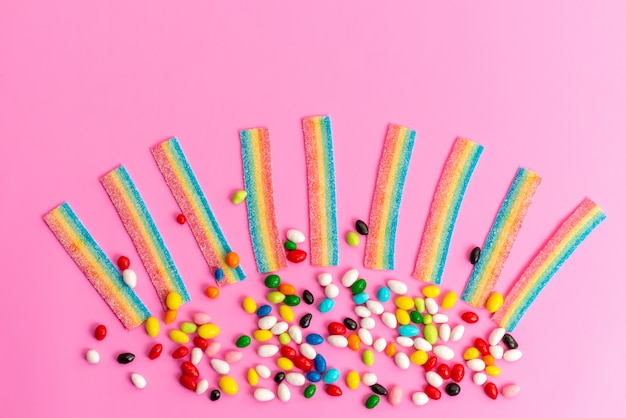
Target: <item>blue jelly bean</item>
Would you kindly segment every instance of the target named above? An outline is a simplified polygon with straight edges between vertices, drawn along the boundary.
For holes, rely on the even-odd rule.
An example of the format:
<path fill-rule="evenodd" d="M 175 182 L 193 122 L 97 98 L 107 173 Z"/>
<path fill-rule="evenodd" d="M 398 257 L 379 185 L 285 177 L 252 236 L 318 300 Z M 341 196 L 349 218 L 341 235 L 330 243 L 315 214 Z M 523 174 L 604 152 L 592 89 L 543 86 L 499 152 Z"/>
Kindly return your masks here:
<path fill-rule="evenodd" d="M 215 278 L 217 281 L 221 281 L 223 279 L 224 275 L 223 271 L 221 268 L 217 268 L 214 273 Z"/>
<path fill-rule="evenodd" d="M 305 376 L 308 381 L 315 383 L 320 381 L 321 380 L 321 376 L 320 373 L 314 371 L 310 371 Z"/>
<path fill-rule="evenodd" d="M 327 365 L 325 358 L 320 354 L 318 353 L 314 359 L 314 366 L 316 371 L 320 373 L 324 373 L 326 371 Z"/>
<path fill-rule="evenodd" d="M 391 293 L 390 295 L 390 291 L 387 287 L 383 286 L 378 289 L 377 296 L 379 301 L 382 302 L 386 302 L 390 299 Z"/>
<path fill-rule="evenodd" d="M 333 309 L 334 305 L 334 300 L 329 298 L 324 298 L 319 305 L 319 310 L 321 313 L 325 313 L 330 311 Z"/>
<path fill-rule="evenodd" d="M 305 337 L 306 342 L 311 345 L 318 345 L 324 342 L 324 338 L 319 334 L 313 333 L 309 334 Z"/>
<path fill-rule="evenodd" d="M 419 330 L 416 326 L 410 325 L 403 325 L 398 328 L 398 333 L 402 336 L 409 337 L 413 337 L 419 335 L 420 331 Z"/>
<path fill-rule="evenodd" d="M 329 368 L 325 373 L 323 379 L 324 383 L 329 384 L 331 384 L 337 381 L 340 377 L 340 373 L 338 369 L 334 368 Z"/>
<path fill-rule="evenodd" d="M 353 300 L 355 304 L 363 304 L 369 300 L 369 295 L 366 293 L 364 291 L 353 296 Z"/>
<path fill-rule="evenodd" d="M 269 305 L 262 305 L 258 307 L 257 312 L 258 317 L 263 317 L 269 315 L 270 311 L 271 313 L 272 307 Z"/>

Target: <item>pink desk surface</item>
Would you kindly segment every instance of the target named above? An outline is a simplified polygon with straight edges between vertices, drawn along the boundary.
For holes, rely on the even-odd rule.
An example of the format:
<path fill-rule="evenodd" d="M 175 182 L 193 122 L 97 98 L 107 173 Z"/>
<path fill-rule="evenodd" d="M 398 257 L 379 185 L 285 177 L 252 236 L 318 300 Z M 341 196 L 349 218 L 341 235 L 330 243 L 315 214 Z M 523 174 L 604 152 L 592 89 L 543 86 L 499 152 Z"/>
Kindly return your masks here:
<path fill-rule="evenodd" d="M 2 257 L 2 343 L 0 347 L 0 403 L 3 417 L 197 416 L 201 414 L 274 416 L 297 413 L 304 418 L 338 413 L 369 415 L 427 413 L 431 416 L 584 417 L 624 416 L 624 267 L 624 140 L 626 132 L 626 29 L 623 18 L 626 8 L 621 2 L 448 2 L 444 5 L 407 1 L 230 2 L 220 5 L 206 1 L 58 2 L 5 0 L 0 13 L 0 123 L 3 148 L 0 154 L 0 253 Z M 308 232 L 305 162 L 300 119 L 315 114 L 331 114 L 335 137 L 339 229 L 342 238 L 358 217 L 367 220 L 386 124 L 401 123 L 419 131 L 399 219 L 395 272 L 366 271 L 362 266 L 364 243 L 353 249 L 341 241 L 341 267 L 327 269 L 338 278 L 348 267 L 359 267 L 372 288 L 393 277 L 407 281 L 415 294 L 419 286 L 410 276 L 433 191 L 453 139 L 460 134 L 486 146 L 459 215 L 441 288 L 461 292 L 472 267 L 467 261 L 468 249 L 482 244 L 504 194 L 519 165 L 537 171 L 543 179 L 497 288 L 505 292 L 538 248 L 585 195 L 599 203 L 609 217 L 574 254 L 533 305 L 515 333 L 525 354 L 520 363 L 504 365 L 498 384 L 516 382 L 523 388 L 519 398 L 490 400 L 466 378 L 461 395 L 417 408 L 409 395 L 424 386 L 423 373 L 414 367 L 404 373 L 378 354 L 373 369 L 385 385 L 400 384 L 404 389 L 403 403 L 395 408 L 384 401 L 372 412 L 362 407 L 369 390 L 349 391 L 343 378 L 349 369 L 366 370 L 356 354 L 327 346 L 319 349 L 342 373 L 343 398 L 330 398 L 323 392 L 306 401 L 296 389 L 289 404 L 254 402 L 244 377 L 247 367 L 260 361 L 251 348 L 231 372 L 241 385 L 240 395 L 215 402 L 186 391 L 177 383 L 178 365 L 168 355 L 174 345 L 161 333 L 167 354 L 151 363 L 144 354 L 152 342 L 142 329 L 126 332 L 60 246 L 41 219 L 43 214 L 67 199 L 111 258 L 127 254 L 139 276 L 137 292 L 153 312 L 159 313 L 159 303 L 130 240 L 97 178 L 122 162 L 127 167 L 146 200 L 194 300 L 179 312 L 182 319 L 201 309 L 210 313 L 223 330 L 219 338 L 225 349 L 232 348 L 237 335 L 253 331 L 256 322 L 239 308 L 243 296 L 264 297 L 261 276 L 256 274 L 243 206 L 232 206 L 228 196 L 243 184 L 238 130 L 263 125 L 271 129 L 278 218 L 281 232 L 292 226 Z M 225 289 L 217 300 L 208 300 L 202 290 L 213 282 L 189 229 L 174 222 L 178 209 L 153 160 L 148 148 L 172 136 L 178 136 L 230 242 L 237 250 L 249 276 L 244 283 Z M 284 280 L 323 295 L 314 278 L 322 270 L 303 263 L 280 273 Z M 352 305 L 344 289 L 332 314 L 314 316 L 314 330 L 349 312 Z M 131 370 L 145 375 L 149 386 L 140 392 L 128 381 Z M 92 327 L 101 322 L 109 326 L 109 337 L 99 343 L 92 336 Z M 134 351 L 138 357 L 131 365 L 118 365 L 114 359 L 120 351 Z M 492 325 L 482 310 L 483 319 L 470 331 L 483 338 Z M 96 367 L 85 362 L 84 352 L 93 346 L 103 357 Z M 217 379 L 205 360 L 200 366 L 214 388 Z M 461 304 L 450 319 L 457 324 Z"/>

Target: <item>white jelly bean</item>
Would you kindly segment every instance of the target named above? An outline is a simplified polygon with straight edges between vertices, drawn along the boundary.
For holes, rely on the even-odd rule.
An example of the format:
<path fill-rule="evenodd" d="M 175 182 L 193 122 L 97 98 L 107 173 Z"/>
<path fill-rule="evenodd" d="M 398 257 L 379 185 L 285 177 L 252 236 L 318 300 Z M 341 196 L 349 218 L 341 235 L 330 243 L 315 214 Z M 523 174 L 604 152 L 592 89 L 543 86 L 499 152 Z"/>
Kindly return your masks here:
<path fill-rule="evenodd" d="M 304 233 L 296 229 L 289 229 L 286 234 L 288 240 L 289 240 L 297 244 L 305 242 L 305 237 Z"/>
<path fill-rule="evenodd" d="M 483 360 L 481 359 L 475 358 L 477 359 L 472 359 L 467 361 L 467 367 L 471 370 L 476 372 L 480 372 L 484 370 L 486 366 Z"/>
<path fill-rule="evenodd" d="M 438 305 L 435 299 L 431 298 L 426 298 L 425 301 L 425 305 L 426 309 L 429 314 L 434 315 L 438 313 Z"/>
<path fill-rule="evenodd" d="M 429 352 L 432 350 L 432 346 L 428 341 L 421 337 L 418 337 L 414 339 L 414 348 L 418 350 L 423 350 L 421 351 Z"/>
<path fill-rule="evenodd" d="M 294 343 L 299 344 L 303 343 L 302 342 L 302 333 L 301 329 L 297 326 L 296 325 L 292 325 L 289 329 L 288 333 Z"/>
<path fill-rule="evenodd" d="M 273 335 L 279 335 L 287 331 L 289 327 L 288 323 L 284 321 L 280 321 L 282 322 L 277 322 L 270 330 Z"/>
<path fill-rule="evenodd" d="M 125 269 L 122 273 L 123 280 L 125 284 L 127 284 L 130 288 L 134 289 L 136 286 L 137 282 L 137 278 L 136 274 L 133 270 L 129 269 Z"/>
<path fill-rule="evenodd" d="M 490 354 L 497 360 L 502 359 L 504 352 L 504 350 L 502 346 L 497 345 L 493 345 L 489 347 Z"/>
<path fill-rule="evenodd" d="M 261 357 L 268 358 L 266 357 L 271 357 L 278 353 L 279 349 L 279 347 L 273 344 L 266 344 L 259 346 L 257 350 L 257 354 Z"/>
<path fill-rule="evenodd" d="M 100 357 L 99 353 L 95 350 L 92 349 L 87 351 L 85 356 L 88 363 L 95 364 L 99 363 L 100 359 Z"/>
<path fill-rule="evenodd" d="M 291 397 L 291 393 L 289 387 L 284 383 L 286 382 L 282 382 L 278 385 L 277 390 L 277 394 L 279 399 L 284 402 L 288 402 L 289 401 Z"/>
<path fill-rule="evenodd" d="M 367 300 L 366 305 L 367 309 L 374 314 L 380 315 L 384 312 L 384 308 L 382 304 L 378 301 L 374 300 Z"/>
<path fill-rule="evenodd" d="M 339 294 L 339 287 L 336 285 L 331 283 L 324 288 L 324 290 L 326 297 L 332 299 L 336 298 Z"/>
<path fill-rule="evenodd" d="M 335 347 L 342 348 L 347 347 L 348 343 L 348 342 L 347 338 L 342 335 L 331 335 L 327 337 L 327 342 L 333 346 Z"/>
<path fill-rule="evenodd" d="M 408 292 L 408 288 L 406 284 L 403 282 L 399 280 L 393 279 L 387 281 L 387 286 L 390 290 L 392 292 L 398 295 L 404 295 Z"/>
<path fill-rule="evenodd" d="M 372 386 L 377 383 L 377 377 L 376 373 L 368 372 L 363 374 L 362 379 L 363 384 L 367 386 Z"/>
<path fill-rule="evenodd" d="M 415 405 L 421 406 L 426 404 L 429 400 L 428 396 L 423 392 L 417 392 L 412 395 L 412 400 Z"/>
<path fill-rule="evenodd" d="M 439 328 L 439 337 L 443 342 L 447 342 L 450 338 L 451 332 L 450 326 L 446 323 L 443 323 Z"/>
<path fill-rule="evenodd" d="M 395 364 L 401 369 L 405 370 L 409 368 L 410 364 L 410 360 L 408 356 L 403 352 L 397 352 L 394 357 Z"/>
<path fill-rule="evenodd" d="M 371 333 L 368 329 L 364 328 L 360 328 L 357 333 L 362 344 L 369 346 L 373 345 L 373 338 Z"/>
<path fill-rule="evenodd" d="M 220 359 L 212 359 L 210 362 L 211 366 L 218 374 L 225 375 L 229 373 L 230 372 L 230 368 L 229 364 L 225 361 Z"/>
<path fill-rule="evenodd" d="M 376 324 L 374 318 L 370 317 L 365 317 L 367 318 L 362 318 L 360 322 L 360 326 L 363 328 L 370 330 L 374 328 Z"/>
<path fill-rule="evenodd" d="M 456 325 L 452 330 L 450 336 L 450 340 L 453 341 L 459 341 L 463 336 L 465 329 L 464 325 Z"/>
<path fill-rule="evenodd" d="M 253 395 L 256 400 L 262 402 L 266 402 L 271 400 L 275 397 L 274 393 L 270 390 L 265 388 L 258 388 L 254 390 L 254 394 Z"/>
<path fill-rule="evenodd" d="M 205 393 L 208 389 L 209 387 L 209 383 L 207 379 L 201 379 L 197 384 L 196 390 L 196 394 L 201 395 Z"/>
<path fill-rule="evenodd" d="M 302 373 L 296 372 L 291 372 L 286 374 L 285 378 L 288 382 L 294 386 L 303 386 L 305 383 L 305 377 Z"/>
<path fill-rule="evenodd" d="M 400 346 L 408 348 L 408 347 L 412 347 L 414 344 L 414 342 L 412 338 L 404 336 L 398 336 L 397 338 L 396 336 L 396 341 Z"/>
<path fill-rule="evenodd" d="M 451 360 L 454 356 L 454 351 L 450 348 L 446 346 L 442 345 L 438 345 L 433 348 L 433 351 L 436 356 L 445 361 Z"/>
<path fill-rule="evenodd" d="M 377 339 L 376 339 L 373 344 L 373 347 L 376 352 L 380 352 L 384 351 L 387 345 L 387 343 L 385 339 L 381 337 Z"/>
<path fill-rule="evenodd" d="M 473 377 L 473 381 L 476 385 L 481 386 L 486 383 L 487 379 L 487 375 L 485 373 L 479 372 L 477 373 L 475 373 Z"/>
<path fill-rule="evenodd" d="M 277 322 L 277 317 L 269 315 L 259 318 L 259 319 L 257 324 L 259 329 L 264 330 L 270 330 Z"/>
<path fill-rule="evenodd" d="M 440 388 L 443 383 L 443 379 L 437 372 L 433 371 L 428 371 L 426 374 L 426 379 L 427 381 L 430 385 L 438 388 L 439 386 Z"/>
<path fill-rule="evenodd" d="M 309 359 L 313 360 L 316 356 L 317 355 L 316 351 L 314 347 L 307 343 L 302 343 L 299 348 L 301 355 Z"/>
<path fill-rule="evenodd" d="M 322 273 L 318 275 L 317 279 L 319 284 L 323 287 L 325 287 L 332 283 L 332 275 L 329 273 Z"/>
<path fill-rule="evenodd" d="M 270 377 L 271 375 L 271 370 L 267 366 L 262 364 L 258 364 L 255 368 L 255 370 L 261 378 L 265 378 L 266 379 Z"/>
<path fill-rule="evenodd" d="M 381 317 L 382 322 L 389 328 L 394 330 L 397 326 L 397 319 L 395 315 L 393 313 L 389 312 L 384 312 Z"/>
<path fill-rule="evenodd" d="M 141 375 L 136 373 L 132 373 L 131 376 L 131 380 L 135 387 L 139 389 L 141 389 L 145 388 L 147 383 L 145 378 Z"/>
<path fill-rule="evenodd" d="M 488 341 L 490 345 L 496 345 L 501 341 L 503 337 L 506 333 L 506 330 L 503 328 L 495 328 L 490 334 Z"/>
<path fill-rule="evenodd" d="M 448 316 L 444 314 L 438 313 L 432 316 L 432 321 L 433 323 L 442 324 L 448 322 Z"/>
<path fill-rule="evenodd" d="M 195 365 L 199 364 L 204 354 L 202 349 L 198 347 L 194 347 L 191 351 L 191 363 Z"/>
<path fill-rule="evenodd" d="M 354 312 L 357 313 L 355 314 L 362 318 L 370 317 L 371 315 L 371 311 L 365 306 L 359 305 L 354 308 Z"/>
<path fill-rule="evenodd" d="M 512 362 L 519 360 L 522 356 L 522 352 L 518 349 L 510 349 L 506 351 L 505 351 L 503 355 L 503 358 L 505 361 Z"/>
<path fill-rule="evenodd" d="M 342 280 L 342 284 L 346 287 L 351 287 L 354 282 L 358 279 L 359 273 L 357 269 L 350 269 L 343 275 Z"/>

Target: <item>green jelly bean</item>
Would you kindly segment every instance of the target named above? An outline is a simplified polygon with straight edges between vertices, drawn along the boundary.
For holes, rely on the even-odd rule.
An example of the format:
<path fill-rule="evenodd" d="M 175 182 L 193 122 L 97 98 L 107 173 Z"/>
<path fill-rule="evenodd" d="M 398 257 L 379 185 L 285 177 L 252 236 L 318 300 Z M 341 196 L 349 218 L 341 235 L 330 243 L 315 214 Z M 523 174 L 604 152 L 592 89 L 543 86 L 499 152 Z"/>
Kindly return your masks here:
<path fill-rule="evenodd" d="M 239 348 L 244 348 L 251 344 L 251 339 L 250 337 L 246 335 L 243 335 L 239 337 L 236 342 L 236 346 Z"/>
<path fill-rule="evenodd" d="M 278 291 L 272 291 L 274 292 L 270 292 L 267 296 L 267 300 L 272 303 L 277 304 L 283 302 L 285 298 L 284 294 Z"/>
<path fill-rule="evenodd" d="M 416 324 L 420 324 L 423 323 L 423 318 L 421 314 L 417 311 L 414 310 L 409 313 L 411 321 Z"/>
<path fill-rule="evenodd" d="M 291 306 L 295 306 L 299 305 L 301 300 L 299 296 L 295 295 L 289 295 L 285 297 L 284 302 L 286 305 Z"/>
<path fill-rule="evenodd" d="M 372 351 L 368 349 L 363 352 L 363 360 L 364 364 L 368 366 L 372 366 L 374 363 L 374 355 Z"/>
<path fill-rule="evenodd" d="M 350 231 L 346 236 L 346 241 L 350 246 L 355 247 L 359 245 L 360 243 L 360 238 L 358 234 L 352 231 Z"/>
<path fill-rule="evenodd" d="M 434 344 L 437 342 L 438 334 L 437 330 L 435 326 L 431 324 L 427 324 L 424 328 L 424 337 L 430 344 Z"/>
<path fill-rule="evenodd" d="M 378 405 L 380 401 L 380 397 L 377 395 L 372 395 L 367 398 L 366 403 L 365 405 L 367 409 L 372 409 Z"/>
<path fill-rule="evenodd" d="M 316 391 L 316 386 L 312 384 L 310 385 L 309 385 L 305 388 L 304 393 L 305 398 L 309 398 L 313 397 Z"/>
<path fill-rule="evenodd" d="M 290 343 L 291 342 L 291 338 L 288 333 L 283 333 L 279 335 L 279 340 L 281 344 L 286 345 Z"/>
<path fill-rule="evenodd" d="M 419 297 L 416 297 L 414 301 L 416 310 L 421 314 L 422 313 L 425 311 L 425 302 L 423 298 Z"/>
<path fill-rule="evenodd" d="M 351 287 L 352 294 L 355 295 L 360 293 L 364 291 L 367 285 L 366 281 L 365 280 L 360 278 L 361 279 L 356 280 Z"/>
<path fill-rule="evenodd" d="M 197 326 L 195 323 L 189 322 L 183 322 L 180 326 L 180 330 L 183 332 L 187 334 L 191 334 L 196 332 L 197 330 Z"/>
<path fill-rule="evenodd" d="M 231 200 L 233 204 L 237 205 L 243 202 L 247 196 L 247 192 L 244 190 L 237 190 L 233 195 Z"/>
<path fill-rule="evenodd" d="M 432 323 L 432 315 L 428 314 L 424 314 L 426 315 L 423 315 L 423 324 L 427 325 Z"/>
<path fill-rule="evenodd" d="M 275 274 L 271 274 L 266 277 L 265 282 L 265 286 L 271 289 L 276 288 L 279 286 L 281 281 L 279 276 Z"/>
<path fill-rule="evenodd" d="M 297 249 L 297 244 L 289 240 L 287 240 L 286 242 L 285 240 L 284 246 L 285 250 L 289 251 Z"/>

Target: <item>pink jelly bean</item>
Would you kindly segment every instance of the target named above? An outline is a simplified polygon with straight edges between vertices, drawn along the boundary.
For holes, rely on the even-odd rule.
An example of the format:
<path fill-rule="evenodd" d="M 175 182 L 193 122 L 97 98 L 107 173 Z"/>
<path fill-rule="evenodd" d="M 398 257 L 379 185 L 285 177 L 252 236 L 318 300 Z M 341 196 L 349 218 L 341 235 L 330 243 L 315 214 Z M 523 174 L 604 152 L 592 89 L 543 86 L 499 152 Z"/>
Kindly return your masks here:
<path fill-rule="evenodd" d="M 397 386 L 392 386 L 388 394 L 388 400 L 391 405 L 396 406 L 400 404 L 402 400 L 402 398 L 403 392 L 401 387 Z"/>
<path fill-rule="evenodd" d="M 205 354 L 210 357 L 214 356 L 219 352 L 221 348 L 221 344 L 219 342 L 215 341 L 210 341 L 205 351 Z"/>
<path fill-rule="evenodd" d="M 509 384 L 509 385 L 504 386 L 501 390 L 502 395 L 507 398 L 509 398 L 516 397 L 519 393 L 521 388 L 517 385 L 513 384 Z"/>
<path fill-rule="evenodd" d="M 243 355 L 240 351 L 236 351 L 234 350 L 232 351 L 228 351 L 225 355 L 224 359 L 226 362 L 231 364 L 239 361 L 242 359 Z"/>
<path fill-rule="evenodd" d="M 209 314 L 202 312 L 198 312 L 193 315 L 192 319 L 194 323 L 198 325 L 202 325 L 210 322 L 211 318 Z"/>

